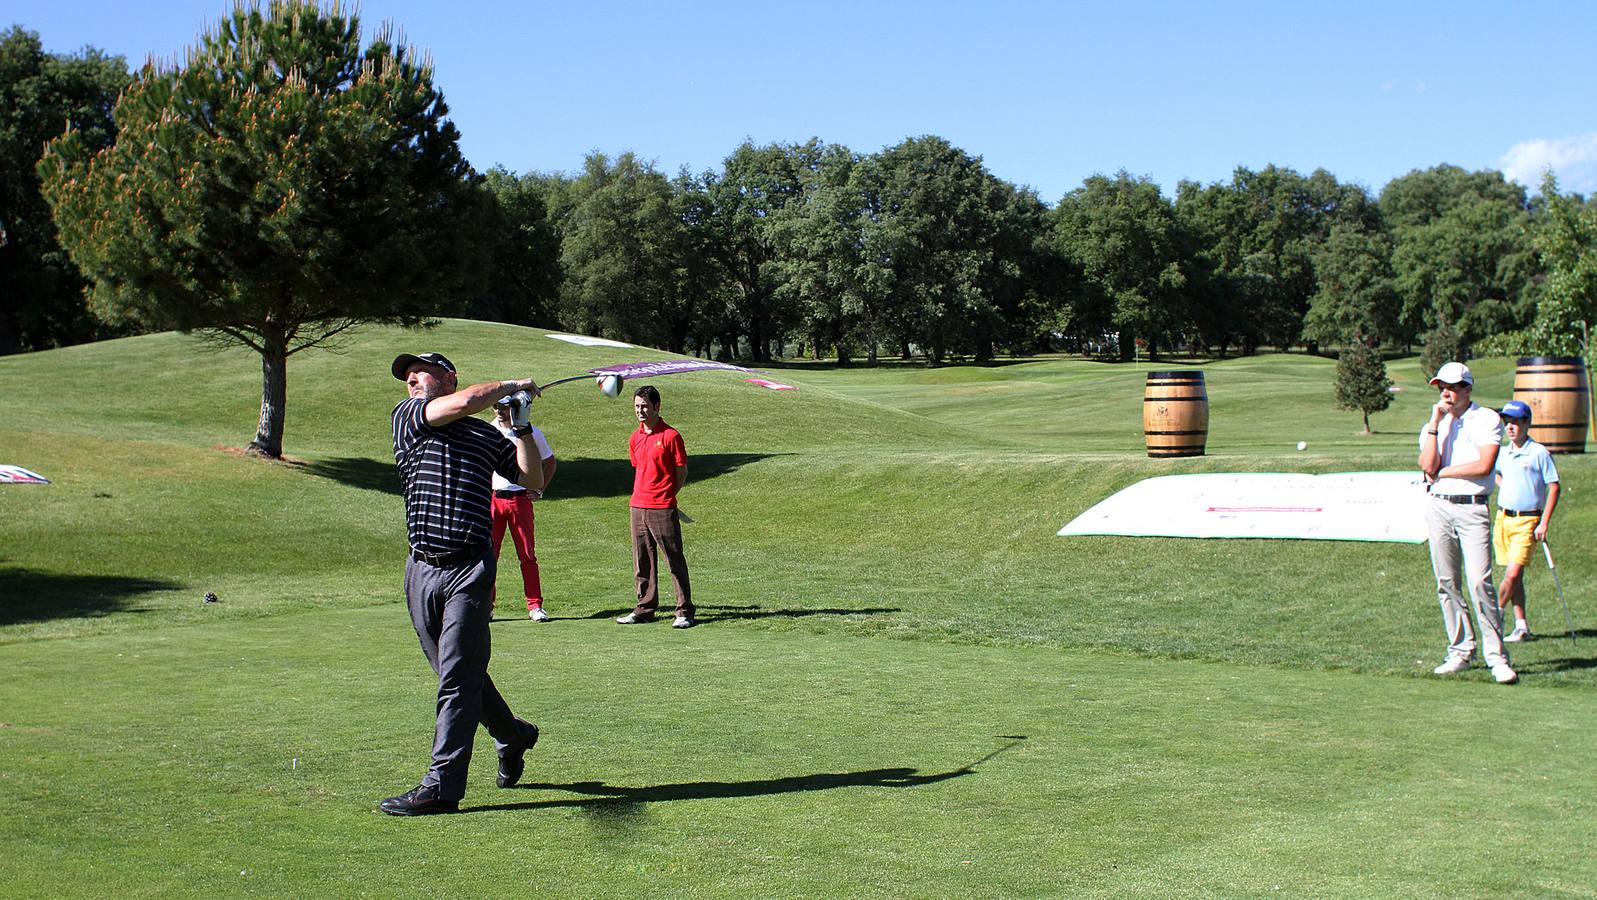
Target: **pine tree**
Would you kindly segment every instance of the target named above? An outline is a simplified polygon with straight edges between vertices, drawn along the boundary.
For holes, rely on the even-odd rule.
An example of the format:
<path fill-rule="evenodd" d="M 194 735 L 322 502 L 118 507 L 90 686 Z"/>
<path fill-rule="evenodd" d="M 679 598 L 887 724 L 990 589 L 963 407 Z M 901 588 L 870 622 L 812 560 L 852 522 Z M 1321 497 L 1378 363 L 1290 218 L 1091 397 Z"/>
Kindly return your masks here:
<path fill-rule="evenodd" d="M 1391 385 L 1384 363 L 1378 353 L 1362 341 L 1355 341 L 1341 353 L 1336 370 L 1335 393 L 1336 405 L 1341 409 L 1359 411 L 1363 414 L 1364 434 L 1371 433 L 1369 414 L 1387 409 L 1392 403 Z"/>
<path fill-rule="evenodd" d="M 177 64 L 147 63 L 117 104 L 117 141 L 95 153 L 75 130 L 52 142 L 39 168 L 63 244 L 92 284 L 91 302 L 101 317 L 199 333 L 215 341 L 247 346 L 261 355 L 263 375 L 262 410 L 251 452 L 276 459 L 282 453 L 288 355 L 332 341 L 361 321 L 417 324 L 473 294 L 482 267 L 477 234 L 491 200 L 461 154 L 442 96 L 433 86 L 431 62 L 397 41 L 387 24 L 362 51 L 359 21 L 335 2 L 325 11 L 313 1 L 273 0 L 264 7 L 240 3 Z"/>

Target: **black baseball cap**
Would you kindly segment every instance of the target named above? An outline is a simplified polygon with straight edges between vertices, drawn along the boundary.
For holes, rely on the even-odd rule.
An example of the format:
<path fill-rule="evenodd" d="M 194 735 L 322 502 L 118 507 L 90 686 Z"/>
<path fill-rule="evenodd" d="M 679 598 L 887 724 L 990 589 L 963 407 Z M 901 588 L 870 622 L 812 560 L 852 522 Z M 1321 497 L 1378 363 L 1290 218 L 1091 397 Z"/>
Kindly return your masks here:
<path fill-rule="evenodd" d="M 434 352 L 427 352 L 419 355 L 407 354 L 401 354 L 394 359 L 391 370 L 395 378 L 402 381 L 406 380 L 406 373 L 409 367 L 418 362 L 439 366 L 451 373 L 455 373 L 456 369 L 450 360 L 441 354 Z"/>

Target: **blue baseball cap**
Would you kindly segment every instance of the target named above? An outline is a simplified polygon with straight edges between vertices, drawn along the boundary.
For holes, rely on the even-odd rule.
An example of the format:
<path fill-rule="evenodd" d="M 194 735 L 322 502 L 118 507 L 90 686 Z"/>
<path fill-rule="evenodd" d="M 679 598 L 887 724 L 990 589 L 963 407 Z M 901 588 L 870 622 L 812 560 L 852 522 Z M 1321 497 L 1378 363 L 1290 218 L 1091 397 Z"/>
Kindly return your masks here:
<path fill-rule="evenodd" d="M 1517 400 L 1510 400 L 1500 411 L 1501 416 L 1507 418 L 1521 419 L 1529 423 L 1532 418 L 1532 410 L 1525 402 Z"/>

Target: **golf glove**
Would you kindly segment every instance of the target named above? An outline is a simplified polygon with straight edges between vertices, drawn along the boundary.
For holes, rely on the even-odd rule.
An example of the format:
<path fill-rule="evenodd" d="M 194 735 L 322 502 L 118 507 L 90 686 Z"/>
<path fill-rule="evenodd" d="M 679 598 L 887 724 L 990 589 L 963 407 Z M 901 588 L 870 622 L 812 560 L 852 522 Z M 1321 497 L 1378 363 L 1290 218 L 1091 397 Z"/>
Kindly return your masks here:
<path fill-rule="evenodd" d="M 530 393 L 526 391 L 518 391 L 498 401 L 496 405 L 508 408 L 511 414 L 512 427 L 519 429 L 530 426 L 529 415 L 532 398 Z"/>

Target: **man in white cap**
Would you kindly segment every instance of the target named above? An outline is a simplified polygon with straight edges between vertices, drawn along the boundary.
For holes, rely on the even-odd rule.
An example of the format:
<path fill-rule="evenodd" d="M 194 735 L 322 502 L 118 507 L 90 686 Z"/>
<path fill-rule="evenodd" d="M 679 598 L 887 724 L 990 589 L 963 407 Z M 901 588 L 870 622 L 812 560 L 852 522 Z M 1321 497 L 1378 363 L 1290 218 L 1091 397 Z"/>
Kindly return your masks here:
<path fill-rule="evenodd" d="M 1464 671 L 1472 665 L 1477 642 L 1460 582 L 1461 569 L 1475 614 L 1483 656 L 1496 682 L 1508 684 L 1518 680 L 1504 648 L 1502 615 L 1492 578 L 1491 525 L 1487 503 L 1494 481 L 1494 469 L 1502 438 L 1502 425 L 1497 411 L 1472 403 L 1473 376 L 1467 366 L 1457 361 L 1444 364 L 1429 382 L 1439 390 L 1439 399 L 1419 437 L 1419 467 L 1425 475 L 1430 495 L 1427 511 L 1429 547 L 1449 644 L 1447 658 L 1432 671 L 1440 676 Z"/>

